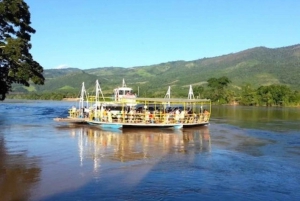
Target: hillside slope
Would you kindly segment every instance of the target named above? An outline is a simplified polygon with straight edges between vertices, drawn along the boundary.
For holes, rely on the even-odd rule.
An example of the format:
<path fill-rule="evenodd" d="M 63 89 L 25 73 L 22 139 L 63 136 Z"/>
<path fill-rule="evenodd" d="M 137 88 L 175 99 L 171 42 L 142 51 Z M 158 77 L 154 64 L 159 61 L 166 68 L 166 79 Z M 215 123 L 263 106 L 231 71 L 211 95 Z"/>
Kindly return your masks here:
<path fill-rule="evenodd" d="M 211 58 L 205 58 L 192 61 L 174 61 L 148 66 L 142 66 L 129 68 L 115 67 L 106 67 L 83 70 L 77 69 L 57 69 L 45 70 L 46 81 L 44 86 L 35 86 L 37 91 L 53 91 L 61 89 L 69 89 L 80 90 L 81 82 L 86 82 L 87 88 L 92 89 L 96 79 L 100 80 L 102 89 L 106 93 L 111 93 L 114 87 L 121 85 L 122 79 L 125 78 L 127 85 L 133 87 L 136 91 L 138 88 L 144 93 L 155 94 L 161 96 L 166 92 L 168 86 L 172 86 L 172 90 L 180 92 L 186 91 L 189 85 L 204 85 L 209 78 L 216 77 L 226 76 L 232 81 L 232 85 L 241 86 L 246 83 L 250 83 L 252 86 L 257 87 L 262 85 L 279 84 L 283 84 L 287 85 L 293 89 L 300 89 L 300 44 L 291 46 L 273 49 L 264 47 L 258 47 L 238 52 Z"/>

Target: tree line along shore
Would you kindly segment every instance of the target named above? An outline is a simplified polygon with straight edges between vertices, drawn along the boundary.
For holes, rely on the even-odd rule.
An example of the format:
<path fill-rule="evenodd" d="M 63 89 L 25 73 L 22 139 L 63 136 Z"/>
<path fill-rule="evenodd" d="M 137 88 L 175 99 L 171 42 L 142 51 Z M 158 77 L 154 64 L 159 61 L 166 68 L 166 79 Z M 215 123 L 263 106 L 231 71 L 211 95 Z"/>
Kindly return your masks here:
<path fill-rule="evenodd" d="M 246 84 L 240 87 L 238 90 L 231 87 L 231 80 L 224 76 L 219 78 L 211 78 L 207 80 L 207 86 L 197 86 L 193 87 L 193 91 L 195 95 L 195 98 L 206 98 L 210 99 L 214 105 L 233 105 L 256 106 L 279 106 L 300 107 L 300 95 L 299 91 L 290 89 L 287 85 L 277 85 L 261 86 L 257 88 L 252 87 L 251 84 Z M 78 92 L 53 92 L 41 93 L 32 92 L 28 93 L 21 93 L 7 95 L 9 99 L 22 99 L 45 100 L 79 101 Z M 151 94 L 147 96 L 141 94 L 140 97 L 148 97 L 150 98 L 164 97 L 164 94 L 156 94 L 156 97 Z M 177 98 L 186 98 L 186 94 L 174 91 Z M 105 97 L 110 98 L 112 94 L 104 94 Z"/>

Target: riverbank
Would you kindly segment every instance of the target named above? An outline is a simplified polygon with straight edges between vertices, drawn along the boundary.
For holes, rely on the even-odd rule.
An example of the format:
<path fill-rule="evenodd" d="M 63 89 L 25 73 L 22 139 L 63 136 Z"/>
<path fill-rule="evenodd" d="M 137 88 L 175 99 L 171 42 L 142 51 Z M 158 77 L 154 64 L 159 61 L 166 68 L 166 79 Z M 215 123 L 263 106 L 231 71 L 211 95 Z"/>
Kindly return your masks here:
<path fill-rule="evenodd" d="M 63 98 L 62 101 L 79 101 L 79 98 Z"/>

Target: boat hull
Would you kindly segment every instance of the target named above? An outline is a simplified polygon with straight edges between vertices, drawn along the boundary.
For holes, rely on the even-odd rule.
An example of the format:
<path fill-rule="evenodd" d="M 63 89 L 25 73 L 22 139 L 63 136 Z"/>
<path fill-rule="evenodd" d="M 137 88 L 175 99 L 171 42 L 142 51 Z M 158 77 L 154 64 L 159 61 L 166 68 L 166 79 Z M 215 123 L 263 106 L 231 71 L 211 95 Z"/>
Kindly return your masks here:
<path fill-rule="evenodd" d="M 91 125 L 98 126 L 102 128 L 111 128 L 115 129 L 130 128 L 169 128 L 180 129 L 188 127 L 209 125 L 208 124 L 208 122 L 202 123 L 186 124 L 182 123 L 170 124 L 172 123 L 167 124 L 143 123 L 117 123 L 111 122 L 113 123 L 108 122 L 94 121 L 90 120 L 86 120 L 87 123 Z"/>
<path fill-rule="evenodd" d="M 73 118 L 67 117 L 69 118 L 55 118 L 52 120 L 59 122 L 65 123 L 80 124 L 87 124 L 95 126 L 98 126 L 102 128 L 118 129 L 122 129 L 123 127 L 134 128 L 132 127 L 141 128 L 169 128 L 180 129 L 189 127 L 200 126 L 204 126 L 209 124 L 209 122 L 193 123 L 187 123 L 189 124 L 183 123 L 166 123 L 168 124 L 162 123 L 158 123 L 160 124 L 154 123 L 126 123 L 108 122 L 104 122 L 91 120 L 84 118 Z"/>
<path fill-rule="evenodd" d="M 125 123 L 124 125 L 123 123 L 123 127 L 129 127 L 133 128 L 131 127 L 143 128 L 141 127 L 146 128 L 168 128 L 181 129 L 183 126 L 183 124 L 146 124 L 142 123 L 138 124 L 134 123 L 136 124 Z"/>
<path fill-rule="evenodd" d="M 102 128 L 107 128 L 116 129 L 120 129 L 124 126 L 122 124 L 118 123 L 110 123 L 106 122 L 92 121 L 87 121 L 89 120 L 85 121 L 90 125 L 99 126 Z"/>
<path fill-rule="evenodd" d="M 86 119 L 82 118 L 71 118 L 67 117 L 69 118 L 55 118 L 52 120 L 59 122 L 66 123 L 81 124 L 86 124 L 86 122 L 87 124 Z"/>

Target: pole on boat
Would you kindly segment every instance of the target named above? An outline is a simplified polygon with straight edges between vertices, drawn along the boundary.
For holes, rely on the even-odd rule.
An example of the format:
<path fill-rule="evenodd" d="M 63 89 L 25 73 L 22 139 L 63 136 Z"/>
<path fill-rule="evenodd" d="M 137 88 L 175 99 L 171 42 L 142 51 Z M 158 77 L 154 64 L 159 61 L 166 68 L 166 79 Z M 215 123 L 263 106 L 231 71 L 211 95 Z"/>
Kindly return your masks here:
<path fill-rule="evenodd" d="M 126 87 L 126 84 L 124 79 L 123 77 L 122 87 Z"/>
<path fill-rule="evenodd" d="M 82 85 L 80 97 L 79 103 L 79 107 L 82 108 L 83 108 L 84 103 L 84 99 L 85 89 L 84 83 L 83 81 Z"/>
<path fill-rule="evenodd" d="M 170 100 L 171 96 L 170 86 L 169 86 L 166 94 L 164 98 L 169 98 Z"/>
<path fill-rule="evenodd" d="M 195 99 L 194 96 L 193 92 L 192 85 L 190 85 L 188 96 L 188 99 Z"/>
<path fill-rule="evenodd" d="M 101 93 L 103 101 L 105 101 L 104 95 L 103 94 L 99 83 L 97 79 L 96 82 L 96 106 L 98 106 L 99 92 Z"/>
<path fill-rule="evenodd" d="M 99 89 L 98 91 L 98 89 L 99 83 L 97 79 L 96 81 L 96 95 L 95 99 L 96 109 L 98 105 Z"/>
<path fill-rule="evenodd" d="M 169 99 L 171 98 L 171 95 L 170 86 L 169 86 L 166 94 L 164 98 Z M 169 105 L 167 106 L 170 106 L 170 102 L 166 103 Z"/>

